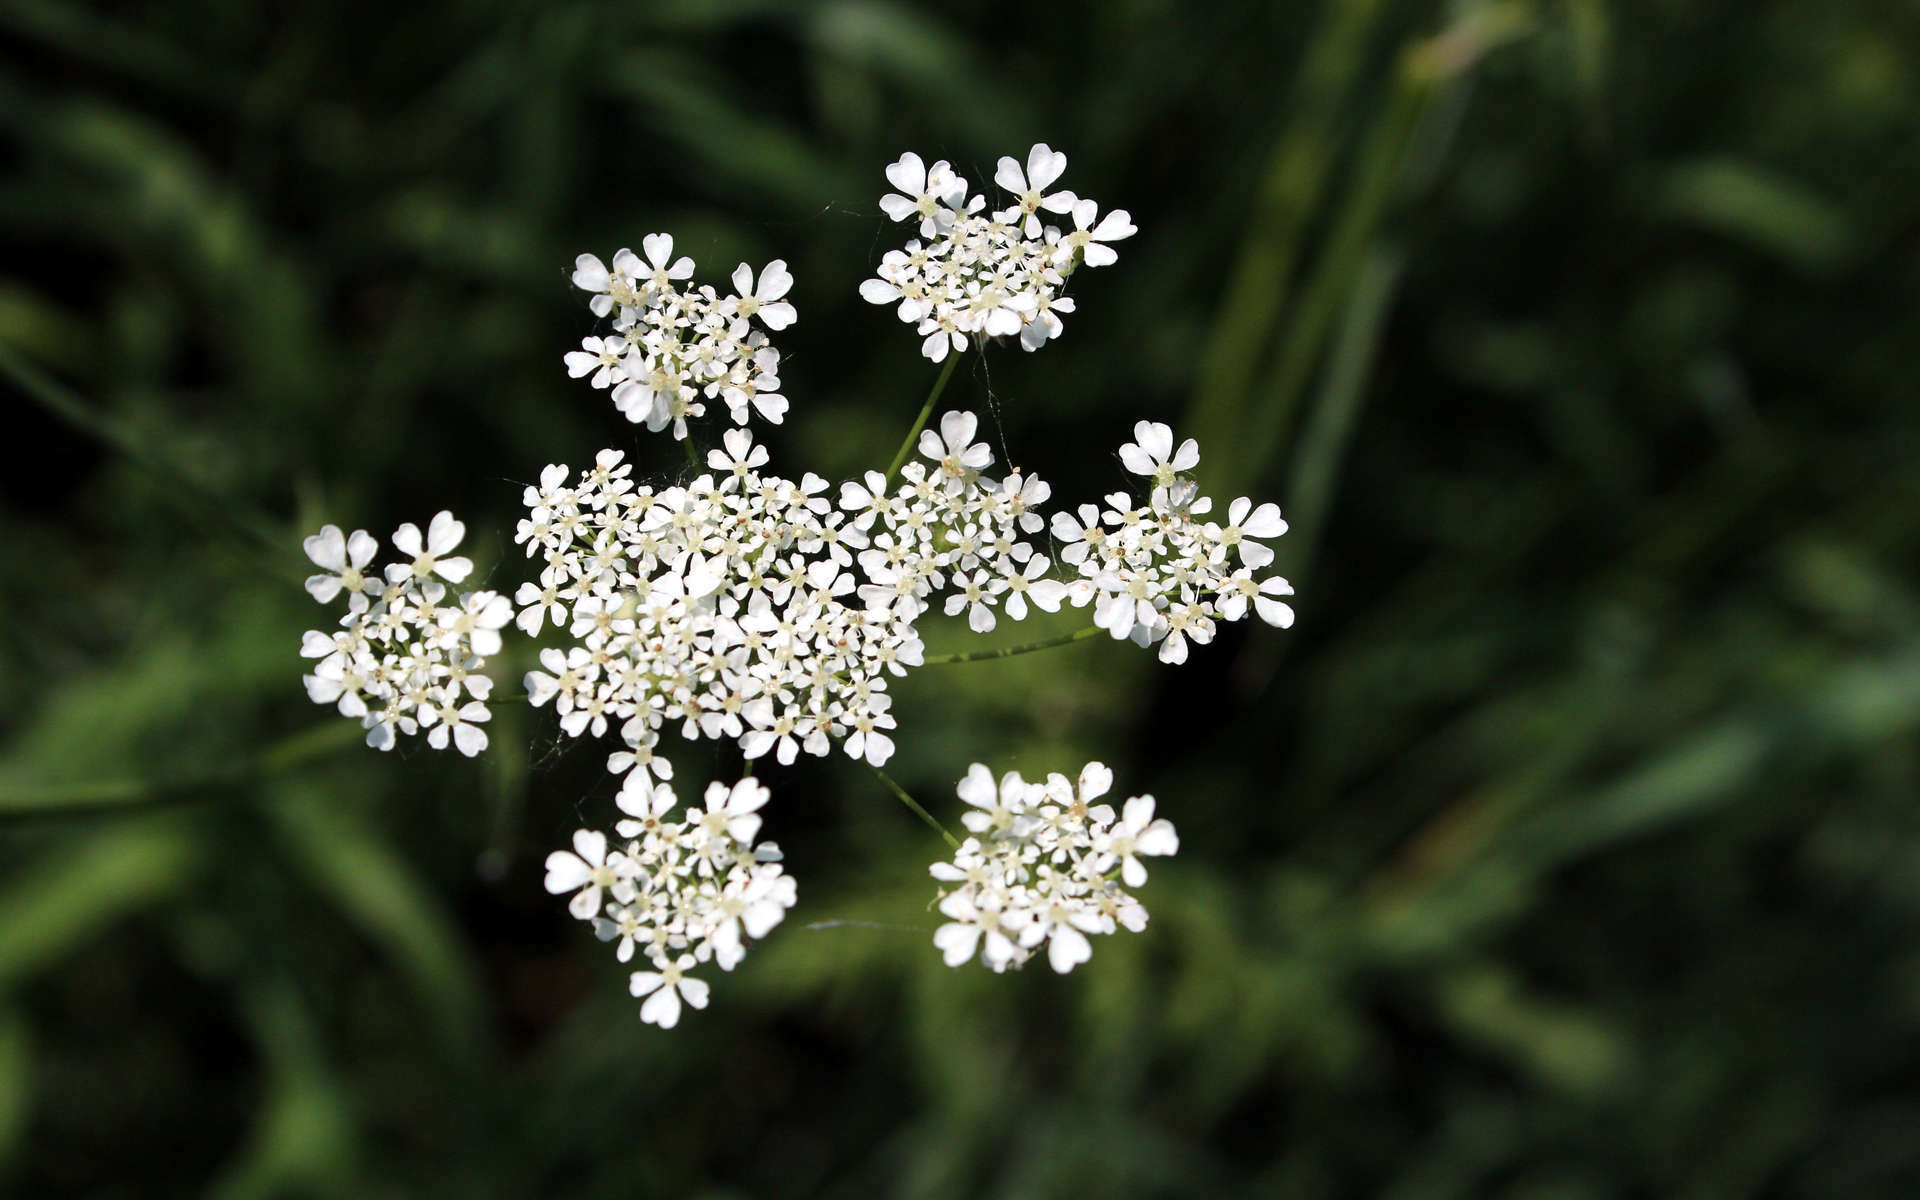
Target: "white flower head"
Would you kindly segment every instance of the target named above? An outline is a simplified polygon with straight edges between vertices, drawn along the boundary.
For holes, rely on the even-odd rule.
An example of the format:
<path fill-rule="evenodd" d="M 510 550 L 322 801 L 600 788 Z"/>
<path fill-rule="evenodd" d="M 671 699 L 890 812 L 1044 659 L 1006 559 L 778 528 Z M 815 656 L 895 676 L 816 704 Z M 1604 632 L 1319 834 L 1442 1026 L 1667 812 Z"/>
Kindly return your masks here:
<path fill-rule="evenodd" d="M 969 348 L 974 339 L 1017 338 L 1023 350 L 1034 351 L 1063 332 L 1061 314 L 1074 312 L 1074 302 L 1061 292 L 1068 277 L 1079 265 L 1102 266 L 1116 260 L 1109 244 L 1135 232 L 1124 210 L 1100 218 L 1093 202 L 1053 187 L 1066 168 L 1066 155 L 1042 143 L 1030 147 L 1024 162 L 1010 156 L 999 159 L 994 179 L 1011 200 L 1004 208 L 989 209 L 985 196 L 967 196 L 967 185 L 943 161 L 928 167 L 917 154 L 907 153 L 887 168 L 887 180 L 898 190 L 882 196 L 880 207 L 895 222 L 918 218 L 918 238 L 883 255 L 875 276 L 860 285 L 860 295 L 870 303 L 896 306 L 896 316 L 916 329 L 923 355 L 935 363 Z M 1072 214 L 1074 226 L 1067 232 L 1046 223 L 1043 216 Z"/>
<path fill-rule="evenodd" d="M 471 574 L 471 560 L 453 555 L 465 528 L 449 511 L 434 516 L 425 533 L 410 523 L 396 531 L 392 544 L 409 561 L 389 563 L 381 573 L 369 570 L 379 544 L 363 530 L 347 536 L 331 524 L 304 542 L 307 554 L 325 573 L 307 578 L 306 590 L 324 603 L 346 594 L 349 609 L 334 632 L 307 631 L 302 640 L 302 656 L 318 660 L 303 681 L 310 699 L 362 724 L 368 745 L 386 751 L 424 728 L 428 745 L 474 757 L 488 746 L 486 704 L 494 682 L 484 671 L 486 659 L 502 650 L 501 630 L 512 618 L 512 604 L 490 591 L 476 591 L 449 603 L 444 580 L 456 582 Z"/>
<path fill-rule="evenodd" d="M 1034 783 L 1011 771 L 996 781 L 985 764 L 973 764 L 957 790 L 970 809 L 962 818 L 971 834 L 949 861 L 932 864 L 930 874 L 946 888 L 938 897 L 938 911 L 947 919 L 932 936 L 947 965 L 956 967 L 976 957 L 995 972 L 1018 968 L 1045 946 L 1047 961 L 1056 972 L 1065 973 L 1092 956 L 1091 937 L 1144 928 L 1146 912 L 1123 887 L 1139 887 L 1147 877 L 1140 856 L 1171 855 L 1179 846 L 1171 823 L 1154 817 L 1151 797 L 1132 798 L 1117 824 L 1111 807 L 1094 802 L 1111 788 L 1112 774 L 1104 765 L 1091 761 L 1073 782 L 1058 774 Z"/>

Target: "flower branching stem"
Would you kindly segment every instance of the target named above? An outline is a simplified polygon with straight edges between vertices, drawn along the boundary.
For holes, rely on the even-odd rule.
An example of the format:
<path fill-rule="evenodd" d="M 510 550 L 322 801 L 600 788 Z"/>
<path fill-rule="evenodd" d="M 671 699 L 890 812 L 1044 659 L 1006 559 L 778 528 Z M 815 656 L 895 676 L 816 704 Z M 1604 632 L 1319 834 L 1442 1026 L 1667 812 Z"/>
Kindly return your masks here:
<path fill-rule="evenodd" d="M 958 849 L 961 843 L 959 839 L 915 800 L 895 781 L 878 767 L 871 767 L 873 772 L 895 795 L 907 808 L 917 815 L 943 838 L 951 848 Z"/>
<path fill-rule="evenodd" d="M 886 479 L 889 490 L 912 452 L 921 432 L 925 427 L 938 401 L 963 355 L 958 351 L 950 353 L 923 406 L 887 470 Z"/>
<path fill-rule="evenodd" d="M 1098 626 L 1087 626 L 1074 632 L 1036 641 L 1005 647 L 978 651 L 928 655 L 923 658 L 923 665 L 933 665 L 981 661 L 1010 657 L 1066 645 L 1089 639 L 1108 632 Z"/>

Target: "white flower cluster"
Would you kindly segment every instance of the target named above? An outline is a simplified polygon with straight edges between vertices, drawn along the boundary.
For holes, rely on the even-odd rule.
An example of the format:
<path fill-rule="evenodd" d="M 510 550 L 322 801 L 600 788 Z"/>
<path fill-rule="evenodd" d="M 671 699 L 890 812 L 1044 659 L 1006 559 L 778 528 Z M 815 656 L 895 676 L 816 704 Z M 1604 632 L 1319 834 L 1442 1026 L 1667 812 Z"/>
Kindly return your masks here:
<path fill-rule="evenodd" d="M 773 260 L 757 275 L 743 262 L 731 276 L 735 291 L 722 298 L 711 285 L 684 286 L 695 270 L 691 257 L 674 258 L 672 236 L 652 233 L 641 241 L 645 259 L 624 248 L 613 256 L 611 268 L 591 253 L 579 256 L 572 279 L 576 286 L 594 295 L 589 305 L 597 317 L 614 316 L 611 335 L 588 337 L 564 358 L 571 377 L 590 376 L 591 386 L 611 390 L 613 403 L 631 421 L 656 432 L 671 426 L 674 438 L 687 438 L 687 420 L 705 415 L 706 400 L 721 399 L 735 423 L 745 425 L 754 412 L 769 423 L 781 424 L 789 402 L 779 392 L 779 354 L 753 320 L 773 331 L 785 329 L 797 319 L 793 305 L 783 299 L 793 282 L 783 260 Z"/>
<path fill-rule="evenodd" d="M 745 430 L 731 430 L 708 460 L 712 469 L 686 485 L 660 489 L 634 484 L 619 451 L 602 451 L 593 467 L 570 484 L 566 466 L 549 466 L 524 498 L 529 510 L 515 537 L 544 562 L 537 582 L 524 583 L 517 595 L 520 628 L 533 635 L 548 618 L 578 641 L 570 650 L 548 649 L 525 681 L 532 704 L 554 701 L 564 732 L 599 737 L 616 722 L 628 749 L 611 757 L 609 768 L 669 778 L 672 769 L 656 752 L 662 724 L 676 719 L 685 738 L 735 739 L 749 758 L 775 751 L 783 764 L 802 751 L 825 756 L 832 738 L 844 738 L 848 754 L 880 766 L 893 752 L 887 678 L 923 661 L 911 608 L 865 588 L 850 567 L 868 537 L 822 495 L 828 484 L 810 473 L 797 483 L 759 472 L 769 457 Z"/>
<path fill-rule="evenodd" d="M 1283 628 L 1292 625 L 1294 612 L 1280 597 L 1294 594 L 1287 580 L 1276 575 L 1256 580 L 1253 573 L 1271 563 L 1275 553 L 1259 540 L 1280 536 L 1288 528 L 1276 505 L 1238 498 L 1229 507 L 1226 524 L 1199 520 L 1213 505 L 1183 473 L 1199 463 L 1198 443 L 1189 438 L 1175 449 L 1172 432 L 1164 423 L 1138 422 L 1134 442 L 1121 446 L 1120 456 L 1127 469 L 1153 481 L 1147 506 L 1140 509 L 1126 492 L 1109 495 L 1105 511 L 1091 504 L 1054 515 L 1050 531 L 1064 545 L 1059 554 L 1099 594 L 1094 621 L 1117 639 L 1129 638 L 1142 647 L 1160 643 L 1159 660 L 1175 664 L 1186 661 L 1189 643 L 1210 643 L 1217 622 L 1242 620 L 1250 606 L 1267 623 Z"/>
<path fill-rule="evenodd" d="M 452 555 L 464 535 L 464 525 L 444 510 L 433 518 L 424 537 L 417 526 L 405 523 L 394 533 L 393 544 L 408 560 L 387 565 L 383 574 L 367 572 L 379 545 L 364 529 L 347 536 L 330 524 L 304 542 L 307 555 L 322 571 L 306 579 L 306 590 L 324 605 L 345 594 L 349 605 L 335 632 L 307 631 L 300 652 L 317 663 L 303 681 L 313 702 L 334 705 L 342 715 L 360 720 L 367 731 L 367 745 L 392 750 L 399 734 L 412 735 L 425 726 L 429 745 L 442 750 L 451 743 L 469 757 L 487 747 L 488 698 L 493 681 L 481 672 L 486 658 L 501 650 L 500 630 L 513 615 L 508 599 L 488 590 L 463 594 L 448 604 L 445 582 L 462 582 L 472 571 L 470 559 Z"/>
<path fill-rule="evenodd" d="M 862 591 L 871 604 L 887 602 L 915 617 L 925 609 L 929 594 L 949 587 L 944 609 L 949 616 L 966 611 L 971 629 L 982 633 L 997 627 L 996 606 L 1014 620 L 1024 620 L 1030 605 L 1056 612 L 1070 588 L 1045 576 L 1051 564 L 1026 538 L 1045 529 L 1036 509 L 1050 497 L 1050 486 L 1038 477 L 1017 471 L 998 481 L 980 473 L 994 462 L 988 444 L 974 441 L 978 420 L 971 412 L 948 412 L 942 416 L 939 432 L 923 430 L 917 448 L 933 464 L 907 463 L 899 486 L 889 494 L 882 474 L 869 471 L 863 481 L 842 484 L 841 507 L 856 514 L 852 526 L 863 533 L 879 528 L 859 560 L 872 585 Z"/>
<path fill-rule="evenodd" d="M 1012 199 L 1008 207 L 988 212 L 984 195 L 969 195 L 969 185 L 944 159 L 929 166 L 909 151 L 885 170 L 887 180 L 900 191 L 883 196 L 879 206 L 894 222 L 918 219 L 919 237 L 884 255 L 876 277 L 861 284 L 860 295 L 873 304 L 898 304 L 897 315 L 923 338 L 922 353 L 935 363 L 968 346 L 968 339 L 1018 336 L 1023 349 L 1034 351 L 1062 332 L 1060 314 L 1074 311 L 1074 301 L 1060 292 L 1078 264 L 1099 268 L 1118 258 L 1110 244 L 1137 232 L 1126 210 L 1114 210 L 1101 217 L 1095 202 L 1052 187 L 1066 169 L 1067 157 L 1042 143 L 1031 148 L 1024 166 L 1012 157 L 1000 158 L 994 180 Z M 1072 228 L 1066 231 L 1042 221 L 1040 212 L 1070 216 Z"/>
<path fill-rule="evenodd" d="M 1279 627 L 1292 624 L 1285 579 L 1256 577 L 1275 557 L 1263 542 L 1286 531 L 1277 506 L 1236 499 L 1220 524 L 1190 478 L 1199 448 L 1146 421 L 1119 457 L 1151 486 L 1144 506 L 1125 491 L 1043 520 L 1050 485 L 1014 467 L 999 475 L 974 413 L 954 411 L 918 435 L 919 460 L 839 486 L 808 472 L 796 482 L 767 472 L 768 454 L 745 428 L 729 429 L 688 483 L 660 486 L 637 482 L 621 451 L 603 450 L 584 472 L 551 464 L 526 491 L 516 539 L 539 570 L 510 600 L 487 590 L 449 597 L 473 567 L 456 553 L 465 528 L 447 512 L 393 535 L 402 560 L 372 572 L 376 539 L 329 525 L 305 544 L 320 572 L 306 582 L 317 601 L 347 600 L 338 630 L 304 635 L 308 695 L 363 723 L 369 744 L 389 750 L 403 733 L 474 756 L 485 746 L 491 680 L 482 670 L 510 619 L 532 638 L 550 624 L 567 638 L 524 677 L 530 703 L 553 706 L 566 735 L 620 738 L 607 767 L 622 776 L 614 835 L 583 829 L 547 860 L 546 886 L 636 967 L 629 984 L 646 1022 L 669 1028 L 710 994 L 693 970 L 710 961 L 727 971 L 795 905 L 795 886 L 772 843 L 755 843 L 768 790 L 753 778 L 713 786 L 679 817 L 662 741 L 671 723 L 685 740 L 732 740 L 749 760 L 844 752 L 879 768 L 894 754 L 891 681 L 927 661 L 916 622 L 937 604 L 981 633 L 1039 610 L 1094 606 L 1094 626 L 1176 662 L 1249 610 Z M 936 946 L 951 966 L 978 957 L 995 972 L 1018 967 L 1040 951 L 1062 973 L 1091 956 L 1090 936 L 1145 928 L 1147 913 L 1128 891 L 1146 882 L 1145 857 L 1175 853 L 1179 840 L 1147 795 L 1103 805 L 1112 773 L 1090 762 L 1076 780 L 1000 778 L 976 763 L 959 786 L 970 838 L 931 872 L 942 886 Z M 1021 162 L 1003 157 L 993 178 L 1011 200 L 992 212 L 944 160 L 928 166 L 911 152 L 888 167 L 883 212 L 918 229 L 860 290 L 915 327 L 935 363 L 984 339 L 1017 337 L 1030 352 L 1060 334 L 1072 272 L 1115 262 L 1113 243 L 1135 233 L 1129 216 L 1057 188 L 1067 157 L 1040 143 Z M 779 353 L 767 339 L 796 320 L 785 262 L 736 269 L 729 294 L 692 282 L 694 263 L 663 233 L 606 261 L 581 254 L 571 277 L 607 327 L 564 357 L 569 374 L 607 392 L 627 419 L 693 444 L 688 425 L 722 403 L 733 425 L 784 420 Z"/>
<path fill-rule="evenodd" d="M 1056 772 L 1042 782 L 1029 782 L 1013 771 L 996 782 L 988 768 L 976 762 L 958 785 L 958 796 L 972 808 L 962 818 L 972 835 L 957 849 L 951 862 L 933 863 L 929 873 L 953 890 L 942 889 L 937 908 L 949 920 L 935 931 L 933 940 L 948 965 L 957 967 L 976 956 L 996 973 L 1021 966 L 1044 945 L 1052 969 L 1063 974 L 1092 956 L 1088 935 L 1111 934 L 1121 927 L 1137 932 L 1145 928 L 1149 914 L 1123 887 L 1138 888 L 1148 879 L 1142 857 L 1174 855 L 1180 843 L 1171 822 L 1155 818 L 1152 796 L 1130 797 L 1117 817 L 1110 805 L 1093 803 L 1111 788 L 1111 770 L 1093 761 L 1072 782 Z"/>
<path fill-rule="evenodd" d="M 545 887 L 553 895 L 572 893 L 568 910 L 578 919 L 591 922 L 600 940 L 617 942 L 617 960 L 629 963 L 638 948 L 651 968 L 630 974 L 631 995 L 645 998 L 640 1014 L 643 1021 L 668 1029 L 678 1022 L 684 1003 L 698 1009 L 708 1005 L 709 985 L 688 972 L 709 960 L 729 972 L 745 957 L 747 939 L 764 938 L 796 902 L 796 882 L 782 870 L 779 847 L 770 842 L 754 843 L 769 790 L 750 776 L 734 784 L 710 783 L 702 806 L 690 806 L 681 820 L 669 819 L 678 802 L 670 786 L 630 774 L 616 801 L 626 817 L 614 828 L 625 847 L 611 850 L 605 833 L 581 828 L 573 835 L 573 849 L 552 852 L 546 860 Z"/>

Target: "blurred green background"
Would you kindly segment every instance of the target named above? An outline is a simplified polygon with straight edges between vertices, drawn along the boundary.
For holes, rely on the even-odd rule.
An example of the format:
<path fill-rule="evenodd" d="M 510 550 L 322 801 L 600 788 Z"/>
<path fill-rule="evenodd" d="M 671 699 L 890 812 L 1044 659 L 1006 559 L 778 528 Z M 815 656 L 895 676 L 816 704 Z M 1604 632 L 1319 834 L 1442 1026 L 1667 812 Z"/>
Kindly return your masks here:
<path fill-rule="evenodd" d="M 1920 304 L 1920 7 L 1907 0 L 1325 0 L 1267 4 L 541 3 L 0 2 L 0 909 L 0 1193 L 32 1196 L 1369 1197 L 1909 1197 L 1920 1193 Z M 1150 931 L 1106 940 L 1072 977 L 946 970 L 928 943 L 932 836 L 844 757 L 774 772 L 767 832 L 786 846 L 802 905 L 674 1032 L 642 1028 L 618 963 L 540 889 L 544 853 L 612 809 L 599 752 L 559 741 L 549 714 L 503 709 L 487 757 L 371 752 L 301 692 L 298 536 L 329 520 L 378 532 L 454 507 L 486 579 L 511 591 L 520 483 L 612 444 L 669 473 L 678 449 L 629 426 L 559 363 L 593 321 L 566 280 L 572 258 L 670 229 L 715 283 L 740 259 L 790 261 L 801 322 L 781 337 L 793 417 L 773 438 L 776 468 L 842 477 L 885 462 L 933 377 L 907 329 L 855 293 L 897 231 L 877 214 L 882 166 L 909 147 L 976 179 L 1038 139 L 1070 154 L 1066 185 L 1136 217 L 1118 266 L 1074 280 L 1080 310 L 1044 353 L 971 357 L 948 396 L 989 416 L 996 444 L 1074 503 L 1121 486 L 1113 450 L 1143 417 L 1200 437 L 1206 490 L 1281 500 L 1293 525 L 1280 561 L 1301 591 L 1295 630 L 1235 627 L 1181 669 L 1101 641 L 999 663 L 930 668 L 899 687 L 899 779 L 945 817 L 968 761 L 1041 773 L 1100 757 L 1179 824 L 1184 850 L 1145 889 Z M 738 767 L 706 743 L 675 760 L 688 784 Z M 977 646 L 956 622 L 928 622 L 932 650 Z M 994 634 L 1007 642 L 1071 627 L 1062 617 Z"/>

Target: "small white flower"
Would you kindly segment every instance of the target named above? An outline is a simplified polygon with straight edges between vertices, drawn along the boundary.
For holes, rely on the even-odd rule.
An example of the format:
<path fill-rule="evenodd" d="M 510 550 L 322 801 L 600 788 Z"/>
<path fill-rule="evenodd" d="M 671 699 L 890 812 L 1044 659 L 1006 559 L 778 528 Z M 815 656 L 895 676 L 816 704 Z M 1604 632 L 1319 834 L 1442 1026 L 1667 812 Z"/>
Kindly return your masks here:
<path fill-rule="evenodd" d="M 752 268 L 744 263 L 738 265 L 731 278 L 738 295 L 731 301 L 731 311 L 743 318 L 756 316 L 770 329 L 777 331 L 785 329 L 793 323 L 797 315 L 794 306 L 782 299 L 791 288 L 793 281 L 783 260 L 775 259 L 762 269 L 756 285 Z"/>
<path fill-rule="evenodd" d="M 910 151 L 885 169 L 885 177 L 900 192 L 884 195 L 879 206 L 891 220 L 898 222 L 917 216 L 921 219 L 922 236 L 933 237 L 940 225 L 939 216 L 963 204 L 966 182 L 954 175 L 947 161 L 938 161 L 929 169 L 918 155 Z"/>
<path fill-rule="evenodd" d="M 1043 226 L 1037 214 L 1041 210 L 1057 213 L 1070 212 L 1077 199 L 1071 192 L 1063 191 L 1049 193 L 1045 190 L 1063 173 L 1067 164 L 1066 154 L 1051 150 L 1044 142 L 1030 148 L 1024 172 L 1019 161 L 1004 155 L 997 164 L 995 182 L 1014 197 L 1016 206 L 1024 216 L 1024 229 L 1027 237 L 1040 237 Z"/>
<path fill-rule="evenodd" d="M 412 559 L 411 564 L 392 564 L 387 569 L 388 582 L 399 583 L 411 579 L 423 581 L 434 575 L 453 583 L 462 582 L 472 571 L 471 559 L 463 557 L 448 557 L 464 537 L 465 525 L 444 510 L 433 517 L 423 543 L 421 531 L 412 523 L 402 524 L 395 532 L 392 539 L 395 548 Z"/>
<path fill-rule="evenodd" d="M 645 277 L 651 288 L 662 292 L 671 290 L 674 284 L 691 278 L 695 269 L 694 261 L 689 256 L 673 257 L 674 239 L 670 234 L 654 233 L 642 238 L 642 248 L 647 260 Z"/>
<path fill-rule="evenodd" d="M 1147 873 L 1140 856 L 1170 856 L 1177 852 L 1179 843 L 1176 831 L 1168 820 L 1154 817 L 1155 802 L 1151 795 L 1131 797 L 1124 804 L 1120 820 L 1103 839 L 1096 839 L 1096 848 L 1102 853 L 1120 861 L 1123 881 L 1128 887 L 1141 887 L 1147 882 Z"/>
<path fill-rule="evenodd" d="M 1092 200 L 1078 199 L 1072 206 L 1071 213 L 1075 228 L 1060 239 L 1056 261 L 1069 265 L 1077 252 L 1088 267 L 1110 266 L 1117 259 L 1117 254 L 1107 243 L 1124 239 L 1138 232 L 1126 210 L 1113 210 L 1096 222 L 1097 206 Z"/>
<path fill-rule="evenodd" d="M 641 1021 L 666 1029 L 676 1026 L 682 1011 L 682 1001 L 696 1009 L 704 1009 L 710 1000 L 708 983 L 685 974 L 696 965 L 693 956 L 684 954 L 671 962 L 663 964 L 659 971 L 640 971 L 632 973 L 629 984 L 630 994 L 636 998 L 647 997 L 641 1009 Z"/>
<path fill-rule="evenodd" d="M 736 841 L 750 843 L 757 834 L 762 820 L 757 811 L 770 799 L 770 791 L 756 779 L 748 776 L 729 787 L 719 782 L 710 784 L 705 794 L 706 815 L 704 820 L 710 829 L 724 833 Z"/>
<path fill-rule="evenodd" d="M 307 577 L 305 588 L 320 603 L 330 603 L 343 589 L 351 595 L 362 591 L 366 582 L 364 570 L 378 550 L 378 541 L 364 530 L 358 530 L 346 538 L 339 527 L 330 524 L 322 527 L 320 533 L 304 540 L 306 555 L 326 573 Z"/>
<path fill-rule="evenodd" d="M 1171 429 L 1163 423 L 1140 421 L 1134 427 L 1135 442 L 1124 444 L 1119 452 L 1123 465 L 1135 474 L 1152 478 L 1156 487 L 1166 488 L 1172 485 L 1178 474 L 1192 469 L 1199 461 L 1198 441 L 1188 438 L 1175 449 Z"/>
<path fill-rule="evenodd" d="M 614 889 L 620 884 L 619 859 L 609 860 L 606 836 L 596 831 L 581 829 L 572 836 L 573 851 L 553 851 L 545 861 L 546 874 L 544 885 L 550 894 L 575 893 L 569 903 L 569 912 L 578 919 L 589 920 L 598 915 L 601 909 L 603 891 Z"/>

